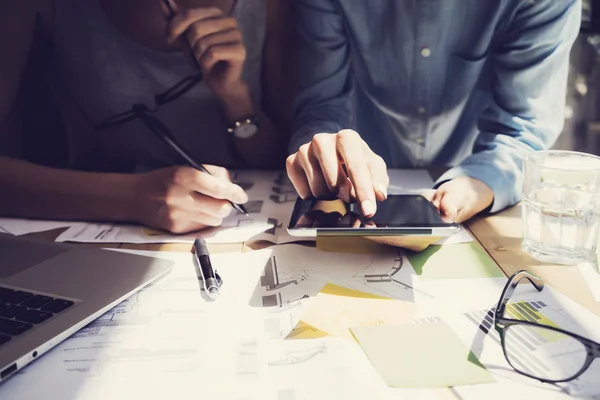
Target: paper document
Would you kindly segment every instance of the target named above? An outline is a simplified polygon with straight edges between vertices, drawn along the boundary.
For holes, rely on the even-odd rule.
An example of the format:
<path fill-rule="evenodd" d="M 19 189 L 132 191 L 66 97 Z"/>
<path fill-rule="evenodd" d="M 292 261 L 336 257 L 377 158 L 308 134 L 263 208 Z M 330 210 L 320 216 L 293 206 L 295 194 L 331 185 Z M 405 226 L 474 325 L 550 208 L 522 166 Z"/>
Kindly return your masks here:
<path fill-rule="evenodd" d="M 389 325 L 394 325 L 411 322 L 416 313 L 416 303 L 387 299 L 366 298 L 367 294 L 362 295 L 362 298 L 341 296 L 322 292 L 309 301 L 307 308 L 300 318 L 304 322 L 318 329 L 331 335 L 348 339 L 353 339 L 348 328 L 358 326 Z"/>
<path fill-rule="evenodd" d="M 434 388 L 495 382 L 493 377 L 469 350 L 448 325 L 442 322 L 426 324 L 408 324 L 396 326 L 364 326 L 351 328 L 352 333 L 370 360 L 374 367 L 388 385 L 397 388 Z"/>
<path fill-rule="evenodd" d="M 314 247 L 286 244 L 273 248 L 252 300 L 255 307 L 273 307 L 290 306 L 304 299 L 317 295 L 327 283 L 329 283 L 378 296 L 408 301 L 413 301 L 415 295 L 411 284 L 414 272 L 410 266 L 404 268 L 408 263 L 402 252 L 389 246 L 379 253 L 369 254 L 337 253 L 320 250 Z"/>
<path fill-rule="evenodd" d="M 9 218 L 0 218 L 0 233 L 6 233 L 14 235 L 23 235 L 32 233 L 43 232 L 80 224 L 76 222 L 62 221 L 40 220 L 31 219 Z"/>
<path fill-rule="evenodd" d="M 514 398 L 597 398 L 600 394 L 600 381 L 596 378 L 600 372 L 600 365 L 593 363 L 587 372 L 576 380 L 561 384 L 559 391 L 554 385 L 546 385 L 536 380 L 526 378 L 516 372 L 507 362 L 501 347 L 500 337 L 493 324 L 494 305 L 490 308 L 465 310 L 455 315 L 446 315 L 442 317 L 452 327 L 462 340 L 494 376 L 499 383 L 498 389 Z M 520 285 L 507 307 L 506 314 L 511 319 L 532 321 L 553 327 L 558 327 L 600 342 L 600 319 L 548 285 L 539 293 L 530 285 Z M 567 368 L 569 362 L 582 359 L 570 357 L 568 351 L 570 340 L 560 341 L 553 332 L 545 334 L 538 330 L 517 329 L 507 335 L 505 339 L 510 341 L 512 360 L 515 364 L 539 374 L 552 374 L 552 370 Z M 477 399 L 489 397 L 489 391 L 482 387 L 472 386 L 454 388 L 460 397 L 466 399 Z"/>
<path fill-rule="evenodd" d="M 463 286 L 435 304 L 437 293 L 425 295 L 419 287 L 411 287 L 414 271 L 403 255 L 394 249 L 378 254 L 337 254 L 304 246 L 288 244 L 254 252 L 211 255 L 211 262 L 224 280 L 219 300 L 212 302 L 203 294 L 191 253 L 131 252 L 171 259 L 176 263 L 169 275 L 118 305 L 0 386 L 0 399 L 44 399 L 48 398 L 88 400 L 142 398 L 148 400 L 171 398 L 197 398 L 199 393 L 209 398 L 240 400 L 362 399 L 435 398 L 438 392 L 421 389 L 400 389 L 387 387 L 357 342 L 329 335 L 319 335 L 316 328 L 298 322 L 318 293 L 364 300 L 374 296 L 417 301 L 417 323 L 448 323 L 463 345 L 475 355 L 499 383 L 459 386 L 452 388 L 466 400 L 488 398 L 506 388 L 510 394 L 528 393 L 530 398 L 548 398 L 557 393 L 556 387 L 518 376 L 506 363 L 489 316 L 490 299 L 481 300 L 476 296 L 458 307 L 452 299 L 463 296 Z M 536 317 L 599 341 L 600 319 L 547 286 L 542 293 L 523 294 L 519 287 L 514 299 L 522 307 L 537 308 Z M 591 382 L 578 380 L 566 387 L 574 393 L 583 390 L 592 395 L 600 394 L 597 370 L 587 372 Z M 497 279 L 470 279 L 474 287 L 490 282 L 485 288 L 496 302 L 503 285 L 491 285 Z M 411 341 L 395 338 L 389 352 L 421 346 L 422 336 Z M 427 290 L 436 282 L 449 286 L 464 281 L 459 279 L 431 279 L 425 281 Z M 409 368 L 411 364 L 395 360 L 398 368 Z M 422 357 L 429 357 L 433 353 L 428 346 Z M 520 306 L 509 310 L 519 312 Z"/>
<path fill-rule="evenodd" d="M 52 393 L 52 398 L 86 400 L 141 398 L 147 399 L 197 398 L 199 393 L 209 398 L 241 400 L 273 400 L 325 398 L 364 399 L 383 399 L 384 386 L 374 377 L 369 377 L 369 365 L 349 350 L 347 342 L 330 336 L 306 340 L 289 340 L 289 336 L 296 329 L 305 304 L 304 299 L 281 307 L 255 307 L 251 300 L 272 254 L 270 249 L 255 252 L 211 255 L 211 262 L 224 280 L 219 299 L 211 303 L 201 291 L 192 255 L 188 253 L 130 252 L 167 258 L 176 262 L 169 275 L 123 302 L 0 386 L 0 399 L 43 399 Z M 313 259 L 326 270 L 326 266 Z"/>
<path fill-rule="evenodd" d="M 595 300 L 600 302 L 600 272 L 597 264 L 585 263 L 578 266 L 579 270 L 587 284 L 595 299 Z"/>

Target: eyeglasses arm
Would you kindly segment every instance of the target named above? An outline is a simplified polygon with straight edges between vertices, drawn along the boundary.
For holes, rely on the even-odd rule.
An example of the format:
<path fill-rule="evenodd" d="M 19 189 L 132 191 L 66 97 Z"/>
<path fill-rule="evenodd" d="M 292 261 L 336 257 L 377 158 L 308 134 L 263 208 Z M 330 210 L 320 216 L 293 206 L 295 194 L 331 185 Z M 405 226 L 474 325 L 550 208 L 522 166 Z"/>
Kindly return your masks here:
<path fill-rule="evenodd" d="M 496 319 L 502 317 L 505 311 L 506 305 L 510 299 L 513 295 L 519 283 L 522 279 L 527 279 L 536 289 L 539 292 L 543 290 L 544 284 L 540 278 L 533 274 L 527 271 L 523 270 L 519 270 L 512 275 L 509 279 L 505 286 L 499 301 L 497 305 L 495 313 Z"/>

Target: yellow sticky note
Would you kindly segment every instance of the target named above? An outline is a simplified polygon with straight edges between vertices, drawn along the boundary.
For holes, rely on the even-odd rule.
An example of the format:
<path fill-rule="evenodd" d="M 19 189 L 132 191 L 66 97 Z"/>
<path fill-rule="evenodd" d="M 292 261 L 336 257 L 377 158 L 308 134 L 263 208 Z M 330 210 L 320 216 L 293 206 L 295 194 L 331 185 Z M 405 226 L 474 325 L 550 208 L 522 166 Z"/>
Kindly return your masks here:
<path fill-rule="evenodd" d="M 157 236 L 164 235 L 167 233 L 164 231 L 158 230 L 153 228 L 145 227 L 143 227 L 142 230 L 147 236 Z"/>
<path fill-rule="evenodd" d="M 389 298 L 360 291 L 348 288 L 330 283 L 327 283 L 320 291 L 319 293 L 334 295 L 339 296 L 359 298 L 384 299 L 389 299 Z"/>
<path fill-rule="evenodd" d="M 379 374 L 388 386 L 400 388 L 436 388 L 494 382 L 494 378 L 446 323 L 411 324 L 391 326 L 351 327 L 352 333 Z"/>
<path fill-rule="evenodd" d="M 330 237 L 317 237 L 316 242 L 316 247 L 321 250 L 326 251 L 340 253 L 363 254 L 376 254 L 389 251 L 390 247 L 396 247 L 403 248 L 418 252 L 423 250 L 440 239 L 439 237 L 425 236 L 398 236 L 386 236 Z"/>
<path fill-rule="evenodd" d="M 329 334 L 318 329 L 302 321 L 299 321 L 292 331 L 286 336 L 286 339 L 314 339 L 329 336 Z"/>
<path fill-rule="evenodd" d="M 352 339 L 349 328 L 355 326 L 392 325 L 406 323 L 413 320 L 416 313 L 417 304 L 396 300 L 339 296 L 320 292 L 309 304 L 306 310 L 301 317 L 301 321 L 319 330 L 335 336 Z"/>
<path fill-rule="evenodd" d="M 377 243 L 373 241 L 366 239 L 363 237 L 317 237 L 316 242 L 316 247 L 321 250 L 338 253 L 365 254 L 375 254 L 387 251 L 389 251 L 389 249 L 386 245 Z"/>

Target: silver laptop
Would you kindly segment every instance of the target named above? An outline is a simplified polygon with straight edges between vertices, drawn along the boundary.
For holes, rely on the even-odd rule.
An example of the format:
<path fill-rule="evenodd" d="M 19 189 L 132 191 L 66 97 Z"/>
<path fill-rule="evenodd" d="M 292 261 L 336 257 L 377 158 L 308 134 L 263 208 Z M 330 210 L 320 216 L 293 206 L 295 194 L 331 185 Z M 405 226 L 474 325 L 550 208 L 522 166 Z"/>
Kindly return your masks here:
<path fill-rule="evenodd" d="M 81 246 L 36 241 L 9 235 L 0 234 L 0 383 L 132 294 L 168 273 L 173 265 L 170 261 Z"/>

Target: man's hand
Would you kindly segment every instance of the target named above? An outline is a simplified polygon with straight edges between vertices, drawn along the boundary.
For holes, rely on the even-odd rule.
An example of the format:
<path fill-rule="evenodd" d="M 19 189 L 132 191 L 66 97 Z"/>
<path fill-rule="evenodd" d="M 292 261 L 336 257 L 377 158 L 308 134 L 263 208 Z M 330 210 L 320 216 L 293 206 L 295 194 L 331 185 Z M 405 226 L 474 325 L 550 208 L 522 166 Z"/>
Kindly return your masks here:
<path fill-rule="evenodd" d="M 187 167 L 174 167 L 162 169 L 139 175 L 136 179 L 133 213 L 137 222 L 156 228 L 166 230 L 178 234 L 200 230 L 209 227 L 219 226 L 225 217 L 230 214 L 232 207 L 228 200 L 238 204 L 248 202 L 248 196 L 240 186 L 231 183 L 228 172 L 225 168 L 205 165 L 212 175 Z"/>
<path fill-rule="evenodd" d="M 180 11 L 174 0 L 168 0 L 175 14 L 168 22 L 167 31 L 167 41 L 172 43 L 177 41 L 186 40 L 191 47 L 204 75 L 204 82 L 215 95 L 220 98 L 243 95 L 248 91 L 247 86 L 242 79 L 242 71 L 246 56 L 246 50 L 235 19 L 227 16 L 218 8 L 214 7 L 204 8 L 193 8 Z M 162 1 L 160 0 L 163 13 L 168 16 L 168 11 Z M 181 44 L 187 47 L 186 43 Z"/>
<path fill-rule="evenodd" d="M 384 160 L 370 149 L 357 132 L 350 130 L 343 130 L 336 134 L 316 134 L 311 142 L 300 147 L 298 152 L 288 157 L 286 165 L 288 175 L 300 197 L 305 198 L 312 196 L 319 199 L 329 199 L 337 197 L 347 202 L 354 198 L 360 203 L 363 215 L 367 217 L 373 216 L 376 211 L 376 200 L 381 201 L 387 199 L 387 189 L 389 185 L 389 178 Z"/>
<path fill-rule="evenodd" d="M 479 180 L 468 177 L 459 177 L 444 183 L 436 190 L 430 190 L 422 194 L 432 202 L 435 207 L 440 211 L 441 215 L 457 223 L 461 223 L 468 220 L 491 205 L 494 199 L 494 193 L 486 184 Z"/>

